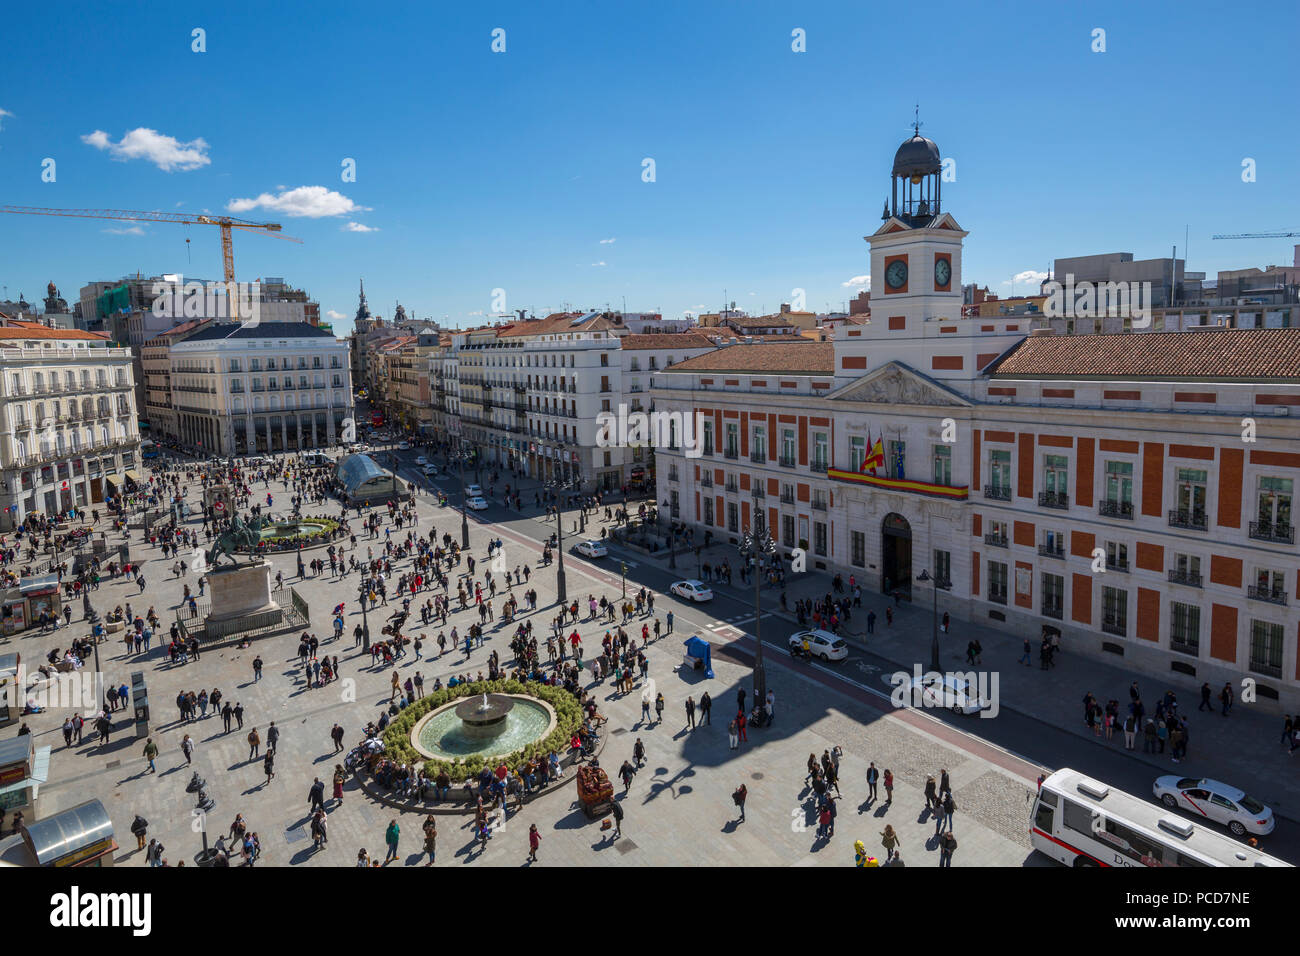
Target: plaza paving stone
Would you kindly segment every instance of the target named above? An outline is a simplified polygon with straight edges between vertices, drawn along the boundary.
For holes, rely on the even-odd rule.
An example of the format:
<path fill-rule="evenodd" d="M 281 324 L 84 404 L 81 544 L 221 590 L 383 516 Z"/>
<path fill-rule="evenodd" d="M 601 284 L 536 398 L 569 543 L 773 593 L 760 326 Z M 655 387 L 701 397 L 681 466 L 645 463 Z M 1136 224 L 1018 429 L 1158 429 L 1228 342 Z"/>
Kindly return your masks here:
<path fill-rule="evenodd" d="M 852 865 L 855 838 L 878 852 L 880 831 L 887 821 L 899 832 L 907 865 L 937 865 L 934 822 L 923 812 L 925 776 L 948 767 L 957 804 L 955 866 L 1042 864 L 1027 844 L 1028 804 L 1034 769 L 1022 762 L 986 759 L 947 735 L 928 730 L 924 719 L 902 720 L 777 661 L 768 662 L 768 680 L 779 701 L 774 726 L 753 730 L 737 752 L 727 749 L 726 727 L 738 687 L 750 685 L 749 667 L 719 644 L 712 681 L 677 672 L 685 630 L 710 620 L 707 610 L 683 607 L 659 595 L 655 612 L 676 611 L 678 625 L 649 649 L 650 675 L 669 702 L 662 725 L 640 726 L 640 691 L 618 697 L 606 681 L 593 689 L 612 731 L 601 762 L 613 775 L 640 735 L 649 755 L 626 797 L 622 840 L 581 813 L 574 788 L 514 810 L 484 850 L 473 843 L 469 817 L 439 816 L 438 865 L 524 863 L 530 822 L 543 834 L 538 865 Z M 50 780 L 41 790 L 42 816 L 98 796 L 110 810 L 121 846 L 118 863 L 144 865 L 128 829 L 136 812 L 145 816 L 172 864 L 199 851 L 201 822 L 185 789 L 191 773 L 179 748 L 183 733 L 196 740 L 195 764 L 217 805 L 207 822 L 210 840 L 227 830 L 237 811 L 261 837 L 263 865 L 350 866 L 361 846 L 382 859 L 386 824 L 396 816 L 402 828 L 400 863 L 421 863 L 423 813 L 394 811 L 363 794 L 350 779 L 341 805 L 330 804 L 328 847 L 316 852 L 307 831 L 308 790 L 315 775 L 328 784 L 336 761 L 328 730 L 340 722 L 349 747 L 388 701 L 390 667 L 372 667 L 350 636 L 361 616 L 354 598 L 358 576 L 296 578 L 294 555 L 272 555 L 273 564 L 310 603 L 313 632 L 327 636 L 332 606 L 348 601 L 345 638 L 322 644 L 321 653 L 340 656 L 343 682 L 308 690 L 298 664 L 295 635 L 205 651 L 198 662 L 172 666 L 157 645 L 149 656 L 125 656 L 113 641 L 100 647 L 104 671 L 116 683 L 144 669 L 153 708 L 152 736 L 160 748 L 157 776 L 149 774 L 132 726 L 122 710 L 110 744 L 62 747 L 62 711 L 26 717 L 40 745 L 54 745 Z M 91 596 L 101 612 L 119 603 L 156 607 L 167 629 L 190 576 L 174 578 L 158 550 L 141 546 L 135 531 L 132 556 L 145 562 L 146 594 L 121 578 Z M 833 839 L 818 840 L 804 774 L 807 755 L 841 745 L 843 798 Z M 536 564 L 540 552 L 541 520 L 528 514 L 491 524 L 471 522 L 472 552 L 481 561 L 490 535 L 506 537 L 506 565 Z M 173 704 L 178 691 L 214 688 L 245 707 L 244 730 L 224 733 L 219 715 L 182 725 Z M 486 669 L 486 656 L 495 648 L 508 660 L 508 629 L 494 630 L 465 666 L 461 652 L 418 662 L 412 653 L 396 663 L 404 679 L 419 669 L 426 678 Z M 567 557 L 570 597 L 617 593 L 617 575 Z M 248 760 L 247 730 L 255 726 L 263 736 L 272 719 L 281 730 L 274 779 L 267 783 L 260 759 Z M 893 806 L 866 805 L 865 769 L 870 759 L 897 778 Z M 554 566 L 531 575 L 540 597 L 533 628 L 544 639 L 554 612 Z M 418 531 L 459 532 L 460 514 L 420 496 Z M 27 634 L 12 640 L 29 662 L 68 642 L 68 629 Z M 714 700 L 713 724 L 690 731 L 685 726 L 684 699 L 708 688 Z M 730 795 L 741 782 L 750 789 L 745 822 L 739 823 Z M 579 627 L 590 656 L 606 626 L 583 622 Z M 260 654 L 265 662 L 264 678 L 254 683 L 251 660 Z M 450 621 L 465 629 L 473 611 L 454 612 Z M 275 481 L 267 489 L 285 504 L 289 493 Z M 383 546 L 358 535 L 358 553 Z M 370 622 L 373 634 L 388 612 L 381 606 Z M 406 633 L 436 635 L 437 628 L 410 627 Z M 306 512 L 337 513 L 333 502 Z M 71 628 L 78 635 L 86 629 L 76 613 Z M 254 499 L 266 493 L 257 481 Z"/>

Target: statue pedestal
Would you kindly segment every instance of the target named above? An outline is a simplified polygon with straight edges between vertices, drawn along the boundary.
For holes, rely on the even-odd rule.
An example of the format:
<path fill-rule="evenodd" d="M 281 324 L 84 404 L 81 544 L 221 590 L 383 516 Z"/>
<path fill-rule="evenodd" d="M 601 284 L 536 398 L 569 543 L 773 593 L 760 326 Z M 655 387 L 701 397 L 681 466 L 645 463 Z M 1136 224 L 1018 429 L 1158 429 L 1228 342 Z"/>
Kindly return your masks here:
<path fill-rule="evenodd" d="M 208 590 L 211 596 L 211 611 L 206 618 L 207 623 L 222 622 L 257 614 L 279 611 L 280 607 L 271 597 L 271 564 L 263 559 L 251 564 L 229 565 L 212 568 L 207 571 Z"/>

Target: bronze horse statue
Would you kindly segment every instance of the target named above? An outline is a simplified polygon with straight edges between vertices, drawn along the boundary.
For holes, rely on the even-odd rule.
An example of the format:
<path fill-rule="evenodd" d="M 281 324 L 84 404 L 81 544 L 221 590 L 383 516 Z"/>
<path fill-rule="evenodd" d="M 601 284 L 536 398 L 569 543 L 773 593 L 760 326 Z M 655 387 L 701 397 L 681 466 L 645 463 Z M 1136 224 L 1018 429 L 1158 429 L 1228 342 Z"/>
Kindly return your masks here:
<path fill-rule="evenodd" d="M 259 517 L 250 523 L 246 523 L 237 515 L 231 518 L 230 526 L 218 534 L 212 548 L 205 555 L 207 566 L 211 568 L 217 567 L 223 555 L 230 557 L 233 564 L 239 564 L 237 555 L 241 550 L 252 553 L 256 552 L 261 540 L 260 533 L 264 526 L 263 519 Z"/>

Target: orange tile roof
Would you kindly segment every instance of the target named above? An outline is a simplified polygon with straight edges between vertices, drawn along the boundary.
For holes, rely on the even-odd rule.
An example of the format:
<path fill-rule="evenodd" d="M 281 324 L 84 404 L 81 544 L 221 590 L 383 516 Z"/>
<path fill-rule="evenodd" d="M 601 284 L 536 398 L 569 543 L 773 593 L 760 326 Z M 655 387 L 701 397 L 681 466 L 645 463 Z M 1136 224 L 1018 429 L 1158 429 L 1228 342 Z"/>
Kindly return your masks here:
<path fill-rule="evenodd" d="M 707 336 L 699 332 L 689 331 L 690 332 L 667 333 L 628 334 L 620 339 L 622 350 L 665 349 L 672 348 L 713 348 L 715 343 Z"/>
<path fill-rule="evenodd" d="M 604 330 L 620 328 L 600 314 L 594 314 L 585 322 L 575 325 L 573 321 L 588 313 L 553 313 L 542 319 L 532 319 L 513 323 L 502 330 L 498 337 L 518 337 L 581 331 Z"/>
<path fill-rule="evenodd" d="M 1300 328 L 1268 329 L 1234 329 L 1225 328 L 1177 332 L 1147 332 L 1069 336 L 1047 335 L 1026 337 L 1011 353 L 991 367 L 988 374 L 994 378 L 1074 377 L 1171 379 L 1176 380 L 1218 379 L 1231 380 L 1300 380 Z"/>
<path fill-rule="evenodd" d="M 106 333 L 91 332 L 77 329 L 53 329 L 42 326 L 9 326 L 0 327 L 0 339 L 49 339 L 103 341 L 109 337 Z"/>
<path fill-rule="evenodd" d="M 791 335 L 785 343 L 743 344 L 732 345 L 703 354 L 672 365 L 666 370 L 672 372 L 694 372 L 709 371 L 746 373 L 757 372 L 828 375 L 834 373 L 834 347 L 832 343 L 811 342 Z"/>

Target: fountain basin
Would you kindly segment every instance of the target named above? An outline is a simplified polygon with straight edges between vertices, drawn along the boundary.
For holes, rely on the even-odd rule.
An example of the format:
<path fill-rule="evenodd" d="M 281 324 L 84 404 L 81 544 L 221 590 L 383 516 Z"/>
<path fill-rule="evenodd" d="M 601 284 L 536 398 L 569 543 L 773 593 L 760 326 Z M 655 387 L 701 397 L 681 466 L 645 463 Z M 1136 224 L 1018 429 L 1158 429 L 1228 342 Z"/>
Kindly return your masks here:
<path fill-rule="evenodd" d="M 480 757 L 486 758 L 509 755 L 547 737 L 557 725 L 556 713 L 550 705 L 539 699 L 521 695 L 489 694 L 487 708 L 483 709 L 483 696 L 477 695 L 450 702 L 420 719 L 411 730 L 411 743 L 418 752 L 429 759 L 451 761 Z"/>

